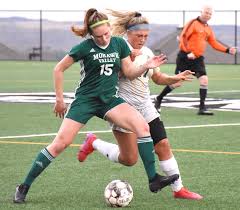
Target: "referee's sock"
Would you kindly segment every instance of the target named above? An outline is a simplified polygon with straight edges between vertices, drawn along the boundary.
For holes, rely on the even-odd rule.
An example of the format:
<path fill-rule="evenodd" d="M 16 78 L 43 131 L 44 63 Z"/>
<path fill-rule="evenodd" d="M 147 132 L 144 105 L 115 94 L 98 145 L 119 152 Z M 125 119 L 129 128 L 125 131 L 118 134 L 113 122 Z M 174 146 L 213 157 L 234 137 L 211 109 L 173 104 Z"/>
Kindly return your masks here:
<path fill-rule="evenodd" d="M 205 109 L 205 102 L 207 95 L 208 86 L 201 85 L 199 91 L 200 98 L 200 102 L 199 109 Z"/>
<path fill-rule="evenodd" d="M 160 103 L 164 97 L 174 89 L 172 88 L 171 88 L 168 84 L 156 98 Z"/>

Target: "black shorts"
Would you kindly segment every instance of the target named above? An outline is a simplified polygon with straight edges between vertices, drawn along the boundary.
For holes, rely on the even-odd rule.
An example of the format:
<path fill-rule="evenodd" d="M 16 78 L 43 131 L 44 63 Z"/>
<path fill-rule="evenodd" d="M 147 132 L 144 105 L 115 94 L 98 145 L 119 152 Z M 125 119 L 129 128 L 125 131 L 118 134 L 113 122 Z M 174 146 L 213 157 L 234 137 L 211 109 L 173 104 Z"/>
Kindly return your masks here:
<path fill-rule="evenodd" d="M 185 70 L 190 70 L 196 73 L 193 75 L 196 76 L 198 78 L 204 75 L 207 75 L 205 67 L 204 58 L 205 57 L 201 56 L 195 59 L 188 59 L 187 55 L 188 53 L 181 51 L 180 50 L 177 56 L 176 63 L 176 67 L 175 74 L 177 74 L 184 71 Z"/>
<path fill-rule="evenodd" d="M 155 145 L 160 141 L 166 138 L 167 138 L 166 131 L 163 123 L 159 118 L 155 118 L 155 119 L 148 123 L 150 128 L 150 133 L 153 140 L 154 145 Z"/>

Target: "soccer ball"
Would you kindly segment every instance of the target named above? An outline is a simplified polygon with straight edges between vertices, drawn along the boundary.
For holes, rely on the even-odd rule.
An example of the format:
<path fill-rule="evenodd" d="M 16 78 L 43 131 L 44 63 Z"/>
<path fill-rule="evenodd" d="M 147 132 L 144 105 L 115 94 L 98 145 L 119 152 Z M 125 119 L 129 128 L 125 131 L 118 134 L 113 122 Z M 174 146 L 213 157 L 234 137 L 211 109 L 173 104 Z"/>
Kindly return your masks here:
<path fill-rule="evenodd" d="M 112 207 L 124 207 L 129 205 L 133 198 L 133 191 L 131 186 L 127 181 L 119 180 L 112 180 L 106 187 L 104 193 L 105 200 L 108 205 Z"/>

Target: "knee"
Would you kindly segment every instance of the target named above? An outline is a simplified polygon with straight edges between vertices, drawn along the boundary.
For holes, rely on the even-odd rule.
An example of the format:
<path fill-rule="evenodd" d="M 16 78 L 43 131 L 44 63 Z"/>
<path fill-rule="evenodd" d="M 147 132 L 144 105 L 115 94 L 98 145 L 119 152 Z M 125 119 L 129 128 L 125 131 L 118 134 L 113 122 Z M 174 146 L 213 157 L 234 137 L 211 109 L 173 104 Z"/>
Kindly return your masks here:
<path fill-rule="evenodd" d="M 150 134 L 150 131 L 148 123 L 144 121 L 144 122 L 141 127 L 141 131 L 145 134 L 138 135 L 141 136 L 145 136 L 146 134 Z"/>
<path fill-rule="evenodd" d="M 166 155 L 170 153 L 171 153 L 171 148 L 169 142 L 167 138 L 164 139 L 160 141 L 154 146 L 155 152 L 157 155 L 161 157 Z"/>
<path fill-rule="evenodd" d="M 54 140 L 48 147 L 51 152 L 54 156 L 57 156 L 58 155 L 66 149 L 69 145 L 66 140 L 64 136 L 62 135 L 58 135 Z"/>
<path fill-rule="evenodd" d="M 207 89 L 208 85 L 208 82 L 207 81 L 203 81 L 200 83 L 200 87 L 204 89 Z"/>
<path fill-rule="evenodd" d="M 158 142 L 159 143 L 155 145 L 155 146 L 163 148 L 170 148 L 170 146 L 169 142 L 167 138 L 164 139 Z"/>
<path fill-rule="evenodd" d="M 201 86 L 208 86 L 208 77 L 205 75 L 204 75 L 200 77 L 199 80 Z"/>
<path fill-rule="evenodd" d="M 136 164 L 137 163 L 137 159 L 139 158 L 129 158 L 126 162 L 126 164 L 124 165 L 128 166 L 132 166 Z"/>
<path fill-rule="evenodd" d="M 127 157 L 123 157 L 121 160 L 121 163 L 126 166 L 132 166 L 136 164 L 138 160 L 138 156 L 133 154 L 129 155 Z"/>
<path fill-rule="evenodd" d="M 136 125 L 134 130 L 132 130 L 136 135 L 137 137 L 141 137 L 150 136 L 150 132 L 149 125 L 144 121 L 143 123 L 138 125 L 136 128 Z"/>
<path fill-rule="evenodd" d="M 150 135 L 150 129 L 148 123 L 144 123 L 142 126 L 142 131 L 145 133 L 149 133 Z M 144 136 L 145 136 L 145 135 L 144 134 Z"/>

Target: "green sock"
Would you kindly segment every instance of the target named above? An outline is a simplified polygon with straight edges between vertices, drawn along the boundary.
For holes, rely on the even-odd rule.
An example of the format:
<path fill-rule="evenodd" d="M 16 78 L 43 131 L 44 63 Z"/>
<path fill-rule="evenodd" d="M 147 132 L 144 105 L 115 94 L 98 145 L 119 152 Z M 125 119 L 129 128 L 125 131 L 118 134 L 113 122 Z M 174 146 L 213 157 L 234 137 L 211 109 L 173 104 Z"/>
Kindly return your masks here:
<path fill-rule="evenodd" d="M 138 138 L 138 147 L 139 153 L 144 165 L 145 170 L 147 174 L 149 180 L 152 180 L 155 176 L 156 175 L 155 160 L 154 148 L 153 141 L 149 135 L 148 137 L 144 137 Z"/>
<path fill-rule="evenodd" d="M 33 163 L 31 168 L 28 174 L 25 179 L 24 184 L 28 185 L 29 187 L 32 184 L 35 179 L 36 178 L 40 175 L 43 170 L 49 165 L 54 158 L 48 151 L 46 148 L 45 148 L 41 150 L 41 151 L 38 155 Z"/>

